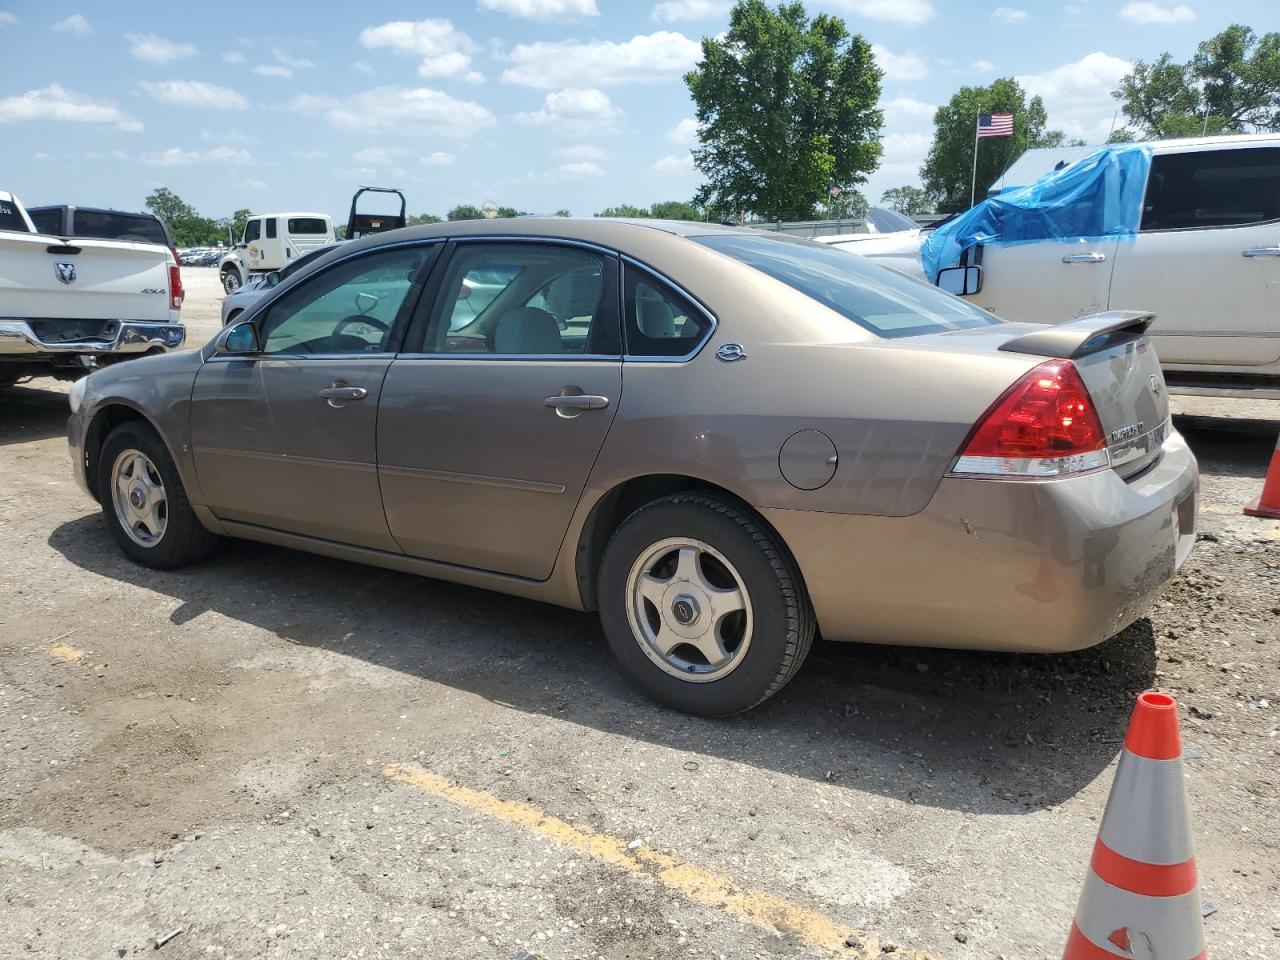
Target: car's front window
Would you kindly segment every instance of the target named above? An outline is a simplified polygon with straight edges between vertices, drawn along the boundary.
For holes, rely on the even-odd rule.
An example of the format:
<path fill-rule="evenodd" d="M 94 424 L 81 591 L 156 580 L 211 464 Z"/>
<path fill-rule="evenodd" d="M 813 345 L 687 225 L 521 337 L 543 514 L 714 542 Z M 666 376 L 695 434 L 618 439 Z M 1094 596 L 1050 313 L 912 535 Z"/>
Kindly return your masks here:
<path fill-rule="evenodd" d="M 895 338 L 992 325 L 1002 321 L 927 284 L 827 245 L 777 234 L 763 235 L 727 233 L 693 237 L 697 242 L 733 258 L 789 286 L 882 337 Z"/>

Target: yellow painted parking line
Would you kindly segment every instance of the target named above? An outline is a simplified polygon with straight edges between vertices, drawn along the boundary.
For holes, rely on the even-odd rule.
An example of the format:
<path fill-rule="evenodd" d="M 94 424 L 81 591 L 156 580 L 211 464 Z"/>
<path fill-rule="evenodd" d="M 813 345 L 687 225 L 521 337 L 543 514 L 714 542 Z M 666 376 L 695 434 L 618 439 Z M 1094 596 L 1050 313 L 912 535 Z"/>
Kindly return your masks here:
<path fill-rule="evenodd" d="M 883 957 L 879 942 L 872 936 L 840 924 L 824 914 L 775 895 L 742 887 L 727 877 L 644 846 L 632 850 L 624 840 L 570 824 L 529 804 L 502 799 L 452 782 L 446 778 L 415 765 L 394 764 L 383 768 L 387 777 L 486 816 L 523 829 L 626 872 L 649 879 L 697 903 L 714 908 L 772 934 L 790 934 L 808 945 L 837 956 L 865 960 Z M 934 960 L 931 955 L 900 947 L 891 956 L 905 960 Z M 846 946 L 846 939 L 858 946 Z"/>

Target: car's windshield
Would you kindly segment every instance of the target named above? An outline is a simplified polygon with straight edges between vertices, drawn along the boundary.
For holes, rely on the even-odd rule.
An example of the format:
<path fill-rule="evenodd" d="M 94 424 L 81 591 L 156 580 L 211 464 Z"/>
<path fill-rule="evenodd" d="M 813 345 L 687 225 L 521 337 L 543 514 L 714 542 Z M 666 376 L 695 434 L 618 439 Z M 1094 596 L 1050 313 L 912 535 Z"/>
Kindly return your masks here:
<path fill-rule="evenodd" d="M 692 237 L 695 241 L 738 260 L 782 282 L 882 337 L 896 338 L 990 325 L 1001 322 L 995 317 L 929 285 L 849 253 L 826 245 L 778 234 L 758 235 L 730 233 Z"/>
<path fill-rule="evenodd" d="M 888 233 L 915 229 L 919 226 L 912 220 L 899 212 L 887 209 L 873 207 L 867 211 L 866 220 L 874 226 L 877 233 Z"/>

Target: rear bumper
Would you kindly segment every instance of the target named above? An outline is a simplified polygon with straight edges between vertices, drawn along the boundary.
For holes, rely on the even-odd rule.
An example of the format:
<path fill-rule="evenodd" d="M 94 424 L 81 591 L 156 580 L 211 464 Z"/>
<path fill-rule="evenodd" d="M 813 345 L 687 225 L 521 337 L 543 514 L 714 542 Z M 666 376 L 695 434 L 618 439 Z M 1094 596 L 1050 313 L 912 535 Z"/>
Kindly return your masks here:
<path fill-rule="evenodd" d="M 803 573 L 823 636 L 834 640 L 1011 651 L 1060 652 L 1088 647 L 1112 636 L 1139 618 L 1189 555 L 1195 538 L 1199 468 L 1183 438 L 1175 432 L 1165 442 L 1161 459 L 1141 476 L 1126 481 L 1110 470 L 1064 480 L 1020 481 L 945 478 L 927 508 L 914 516 L 892 518 L 767 509 L 763 512 L 789 545 Z"/>
<path fill-rule="evenodd" d="M 104 325 L 104 336 L 84 339 L 62 340 L 39 336 L 28 320 L 0 320 L 0 358 L 35 359 L 45 355 L 93 355 L 132 354 L 175 349 L 185 343 L 186 331 L 182 324 L 129 321 L 112 321 Z"/>

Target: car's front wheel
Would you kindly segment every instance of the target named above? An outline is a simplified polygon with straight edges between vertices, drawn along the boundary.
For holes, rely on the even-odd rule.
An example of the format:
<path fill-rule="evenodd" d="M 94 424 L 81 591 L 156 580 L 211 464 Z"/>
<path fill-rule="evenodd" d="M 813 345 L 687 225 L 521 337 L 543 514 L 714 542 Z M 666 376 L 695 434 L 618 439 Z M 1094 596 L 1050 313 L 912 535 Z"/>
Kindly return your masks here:
<path fill-rule="evenodd" d="M 233 269 L 222 272 L 222 281 L 225 293 L 229 295 L 235 293 L 242 285 L 238 272 Z"/>
<path fill-rule="evenodd" d="M 175 464 L 163 442 L 148 425 L 127 422 L 113 430 L 104 443 L 98 459 L 97 487 L 104 517 L 113 537 L 126 555 L 137 563 L 157 569 L 172 569 L 208 556 L 218 538 L 202 525 L 191 508 Z"/>
<path fill-rule="evenodd" d="M 613 535 L 604 554 L 599 585 L 601 618 L 611 648 L 629 677 L 650 696 L 678 709 L 707 716 L 723 716 L 750 709 L 780 690 L 795 674 L 810 649 L 815 630 L 814 615 L 795 562 L 758 517 L 730 500 L 704 493 L 677 494 L 652 502 L 627 518 Z"/>

